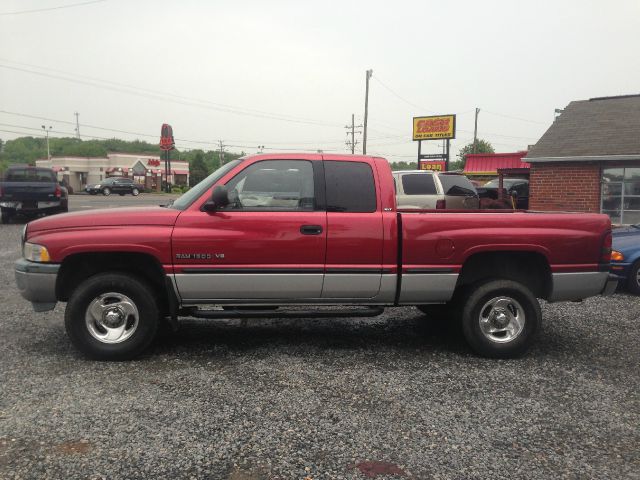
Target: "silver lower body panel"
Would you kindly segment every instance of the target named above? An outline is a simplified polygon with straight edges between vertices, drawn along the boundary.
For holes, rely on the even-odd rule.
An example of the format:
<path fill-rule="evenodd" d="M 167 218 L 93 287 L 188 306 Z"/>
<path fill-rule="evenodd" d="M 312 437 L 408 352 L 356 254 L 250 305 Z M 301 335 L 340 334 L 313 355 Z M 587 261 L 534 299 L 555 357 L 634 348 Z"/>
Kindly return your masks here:
<path fill-rule="evenodd" d="M 447 302 L 452 298 L 458 278 L 458 274 L 446 273 L 430 273 L 426 274 L 403 274 L 402 279 L 399 303 L 409 305 Z"/>
<path fill-rule="evenodd" d="M 606 291 L 606 288 L 609 282 L 609 272 L 574 272 L 570 273 L 552 273 L 552 291 L 548 300 L 552 302 L 578 300 L 593 296 L 598 295 Z"/>

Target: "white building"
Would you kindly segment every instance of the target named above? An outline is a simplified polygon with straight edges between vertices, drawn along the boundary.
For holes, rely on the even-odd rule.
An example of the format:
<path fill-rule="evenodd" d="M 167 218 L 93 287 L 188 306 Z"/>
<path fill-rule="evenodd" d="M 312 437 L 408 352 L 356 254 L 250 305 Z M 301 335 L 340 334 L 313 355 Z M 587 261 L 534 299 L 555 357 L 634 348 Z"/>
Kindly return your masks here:
<path fill-rule="evenodd" d="M 52 168 L 58 175 L 58 180 L 63 180 L 75 191 L 83 191 L 86 185 L 98 183 L 108 177 L 119 176 L 131 178 L 136 182 L 145 185 L 146 189 L 161 191 L 162 183 L 165 179 L 165 160 L 157 156 L 137 154 L 111 153 L 104 157 L 76 157 L 72 156 L 58 157 L 53 157 L 49 160 L 45 159 L 36 160 L 36 166 Z M 169 183 L 173 185 L 189 185 L 189 162 L 172 160 L 169 178 Z"/>

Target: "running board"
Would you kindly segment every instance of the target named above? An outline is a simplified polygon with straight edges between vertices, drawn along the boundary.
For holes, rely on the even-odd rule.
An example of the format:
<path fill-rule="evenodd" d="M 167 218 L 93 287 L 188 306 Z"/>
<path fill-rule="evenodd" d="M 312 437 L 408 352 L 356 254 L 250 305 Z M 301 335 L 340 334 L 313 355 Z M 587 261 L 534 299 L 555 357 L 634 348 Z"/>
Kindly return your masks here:
<path fill-rule="evenodd" d="M 198 318 L 215 319 L 246 318 L 331 318 L 354 317 L 374 317 L 382 314 L 384 311 L 384 307 L 372 307 L 352 309 L 316 310 L 233 310 L 214 310 L 200 309 L 196 307 L 188 307 L 180 310 L 179 315 Z"/>

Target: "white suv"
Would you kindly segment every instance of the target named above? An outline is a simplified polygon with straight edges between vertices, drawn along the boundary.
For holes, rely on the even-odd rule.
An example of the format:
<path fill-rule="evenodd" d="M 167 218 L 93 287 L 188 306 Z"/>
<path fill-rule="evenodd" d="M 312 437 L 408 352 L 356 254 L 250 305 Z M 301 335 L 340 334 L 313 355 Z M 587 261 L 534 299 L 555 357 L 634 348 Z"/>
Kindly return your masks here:
<path fill-rule="evenodd" d="M 479 199 L 476 189 L 468 178 L 462 175 L 453 173 L 438 173 L 430 171 L 416 170 L 408 171 L 394 171 L 393 175 L 396 191 L 397 208 L 430 209 L 453 209 L 466 210 L 479 208 Z"/>

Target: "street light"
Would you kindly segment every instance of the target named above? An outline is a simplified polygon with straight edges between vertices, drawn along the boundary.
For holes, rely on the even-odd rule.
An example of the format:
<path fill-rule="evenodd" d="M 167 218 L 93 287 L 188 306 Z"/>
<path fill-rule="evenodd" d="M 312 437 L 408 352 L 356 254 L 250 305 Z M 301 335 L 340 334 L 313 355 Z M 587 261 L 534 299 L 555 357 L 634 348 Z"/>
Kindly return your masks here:
<path fill-rule="evenodd" d="M 41 127 L 45 132 L 46 136 L 47 152 L 47 159 L 50 160 L 51 160 L 49 145 L 49 132 L 52 128 L 52 126 L 49 126 L 48 129 L 44 126 L 46 125 L 41 125 Z"/>

